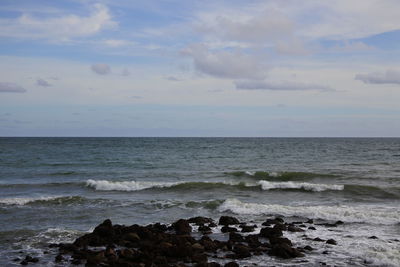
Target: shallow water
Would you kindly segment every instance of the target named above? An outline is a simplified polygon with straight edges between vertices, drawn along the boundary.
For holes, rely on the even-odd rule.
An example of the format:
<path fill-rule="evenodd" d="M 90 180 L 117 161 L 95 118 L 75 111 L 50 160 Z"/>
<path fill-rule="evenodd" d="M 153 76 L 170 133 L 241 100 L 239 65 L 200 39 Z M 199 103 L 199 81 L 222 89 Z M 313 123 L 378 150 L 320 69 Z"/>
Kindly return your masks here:
<path fill-rule="evenodd" d="M 76 236 L 91 229 L 106 218 L 111 218 L 114 223 L 124 224 L 162 222 L 172 222 L 178 218 L 202 215 L 217 218 L 223 214 L 235 215 L 243 219 L 262 222 L 266 217 L 280 215 L 290 218 L 310 218 L 346 222 L 335 230 L 319 227 L 312 233 L 323 238 L 335 238 L 339 246 L 329 247 L 330 255 L 321 255 L 322 249 L 306 256 L 307 263 L 297 263 L 305 266 L 325 262 L 342 266 L 352 265 L 365 266 L 400 266 L 400 216 L 400 139 L 392 138 L 165 138 L 0 138 L 0 265 L 10 265 L 12 259 L 27 253 L 41 257 L 41 263 L 54 259 L 53 251 L 47 248 L 47 243 L 73 240 Z M 270 262 L 277 265 L 290 265 L 294 263 L 281 261 L 264 256 Z M 287 234 L 298 243 L 305 242 L 294 234 Z M 265 258 L 253 258 L 253 263 L 265 262 Z M 373 234 L 379 239 L 368 239 Z"/>

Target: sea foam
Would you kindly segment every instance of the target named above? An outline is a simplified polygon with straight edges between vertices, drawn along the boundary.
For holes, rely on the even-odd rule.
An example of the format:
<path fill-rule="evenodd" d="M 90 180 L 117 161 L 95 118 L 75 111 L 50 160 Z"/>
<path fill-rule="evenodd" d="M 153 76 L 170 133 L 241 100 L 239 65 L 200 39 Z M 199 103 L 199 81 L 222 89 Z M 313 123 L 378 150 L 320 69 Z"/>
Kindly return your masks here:
<path fill-rule="evenodd" d="M 275 204 L 245 203 L 237 199 L 227 199 L 218 208 L 219 212 L 224 212 L 229 211 L 237 214 L 248 215 L 270 215 L 297 216 L 317 219 L 334 220 L 334 221 L 339 220 L 347 222 L 364 222 L 376 224 L 396 224 L 400 222 L 400 208 L 398 207 L 362 206 L 294 206 L 290 206 Z"/>
<path fill-rule="evenodd" d="M 20 197 L 10 198 L 6 198 L 0 199 L 0 204 L 9 205 L 18 205 L 22 206 L 27 204 L 39 201 L 50 201 L 62 198 L 65 198 L 61 196 L 42 196 L 40 197 L 30 197 L 24 198 Z"/>
<path fill-rule="evenodd" d="M 117 182 L 105 180 L 94 180 L 90 179 L 86 181 L 86 185 L 96 190 L 103 191 L 138 191 L 150 188 L 157 188 L 170 187 L 175 185 L 182 184 L 179 182 L 156 182 L 134 181 L 127 181 Z"/>
<path fill-rule="evenodd" d="M 342 185 L 328 184 L 318 184 L 308 183 L 302 182 L 302 183 L 287 181 L 289 182 L 271 182 L 263 180 L 259 181 L 258 182 L 258 183 L 261 187 L 263 190 L 280 189 L 301 189 L 309 191 L 319 192 L 329 190 L 343 190 L 344 186 Z"/>

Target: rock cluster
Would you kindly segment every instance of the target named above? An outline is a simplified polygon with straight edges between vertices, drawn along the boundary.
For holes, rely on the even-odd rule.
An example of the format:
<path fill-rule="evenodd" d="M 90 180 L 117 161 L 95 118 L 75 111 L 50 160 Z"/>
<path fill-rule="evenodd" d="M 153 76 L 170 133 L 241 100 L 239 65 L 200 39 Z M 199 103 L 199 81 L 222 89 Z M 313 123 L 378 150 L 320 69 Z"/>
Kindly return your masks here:
<path fill-rule="evenodd" d="M 240 266 L 234 261 L 257 255 L 267 255 L 287 259 L 298 257 L 303 257 L 304 253 L 314 250 L 309 246 L 302 248 L 294 248 L 290 239 L 283 237 L 283 231 L 300 232 L 305 231 L 293 223 L 287 224 L 280 218 L 266 220 L 258 233 L 256 233 L 257 225 L 249 225 L 245 223 L 241 223 L 235 217 L 223 216 L 218 221 L 225 238 L 212 239 L 209 235 L 217 225 L 212 219 L 204 217 L 196 217 L 188 219 L 181 219 L 169 225 L 159 223 L 142 226 L 136 224 L 128 226 L 114 224 L 108 219 L 96 227 L 92 233 L 86 234 L 76 239 L 73 243 L 52 245 L 58 247 L 59 253 L 55 258 L 55 262 L 69 264 L 84 264 L 88 266 L 123 266 L 130 267 L 163 266 L 171 266 L 182 267 L 186 266 L 209 267 L 221 266 L 230 267 Z M 335 240 L 327 240 L 328 244 L 336 244 Z"/>

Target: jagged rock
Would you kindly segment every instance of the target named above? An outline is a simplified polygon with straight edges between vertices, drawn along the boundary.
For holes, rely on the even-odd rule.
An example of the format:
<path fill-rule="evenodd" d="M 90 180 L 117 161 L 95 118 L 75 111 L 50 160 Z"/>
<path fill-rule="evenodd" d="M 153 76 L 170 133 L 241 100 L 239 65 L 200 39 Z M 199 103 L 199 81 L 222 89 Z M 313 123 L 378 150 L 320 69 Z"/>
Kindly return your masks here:
<path fill-rule="evenodd" d="M 236 245 L 235 246 L 233 249 L 233 253 L 234 252 L 237 258 L 246 258 L 251 256 L 251 254 L 249 248 L 247 246 L 240 244 Z"/>
<path fill-rule="evenodd" d="M 251 226 L 245 225 L 241 225 L 240 228 L 242 229 L 241 232 L 252 232 L 256 230 L 254 229 L 258 226 L 255 225 Z"/>
<path fill-rule="evenodd" d="M 213 223 L 214 221 L 210 218 L 199 216 L 195 217 L 193 217 L 188 219 L 187 221 L 190 223 L 193 223 L 197 225 L 203 225 L 209 223 Z"/>
<path fill-rule="evenodd" d="M 234 217 L 228 216 L 221 216 L 219 220 L 219 225 L 225 225 L 225 226 L 229 225 L 238 224 L 240 223 L 238 219 Z"/>
<path fill-rule="evenodd" d="M 274 256 L 275 256 L 286 259 L 297 257 L 303 257 L 304 255 L 296 249 L 285 243 L 281 243 L 274 245 L 271 249 L 268 254 Z"/>
<path fill-rule="evenodd" d="M 187 220 L 181 219 L 177 221 L 172 225 L 177 234 L 180 235 L 190 234 L 190 233 L 192 230 L 192 228 Z"/>
<path fill-rule="evenodd" d="M 333 239 L 329 239 L 325 242 L 328 244 L 335 245 L 337 245 L 337 242 Z"/>
<path fill-rule="evenodd" d="M 304 232 L 304 230 L 300 228 L 296 227 L 292 225 L 288 225 L 287 230 L 290 232 Z"/>
<path fill-rule="evenodd" d="M 244 240 L 243 236 L 242 236 L 239 234 L 234 232 L 230 232 L 229 235 L 229 241 L 236 242 L 243 242 Z"/>
<path fill-rule="evenodd" d="M 282 231 L 279 229 L 275 228 L 265 227 L 260 230 L 260 236 L 268 238 L 273 237 L 279 237 L 283 235 Z"/>
<path fill-rule="evenodd" d="M 236 232 L 238 231 L 237 228 L 234 227 L 224 226 L 221 228 L 221 232 L 223 233 L 232 232 Z"/>

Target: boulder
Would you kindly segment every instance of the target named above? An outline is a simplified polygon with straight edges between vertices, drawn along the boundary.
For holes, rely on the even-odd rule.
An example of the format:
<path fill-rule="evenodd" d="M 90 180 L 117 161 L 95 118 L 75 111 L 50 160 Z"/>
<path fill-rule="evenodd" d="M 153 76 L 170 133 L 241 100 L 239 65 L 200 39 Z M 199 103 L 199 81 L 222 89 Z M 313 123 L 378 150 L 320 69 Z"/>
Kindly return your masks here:
<path fill-rule="evenodd" d="M 225 225 L 225 226 L 229 225 L 238 224 L 240 223 L 238 219 L 234 217 L 228 216 L 221 216 L 219 220 L 219 225 Z"/>

